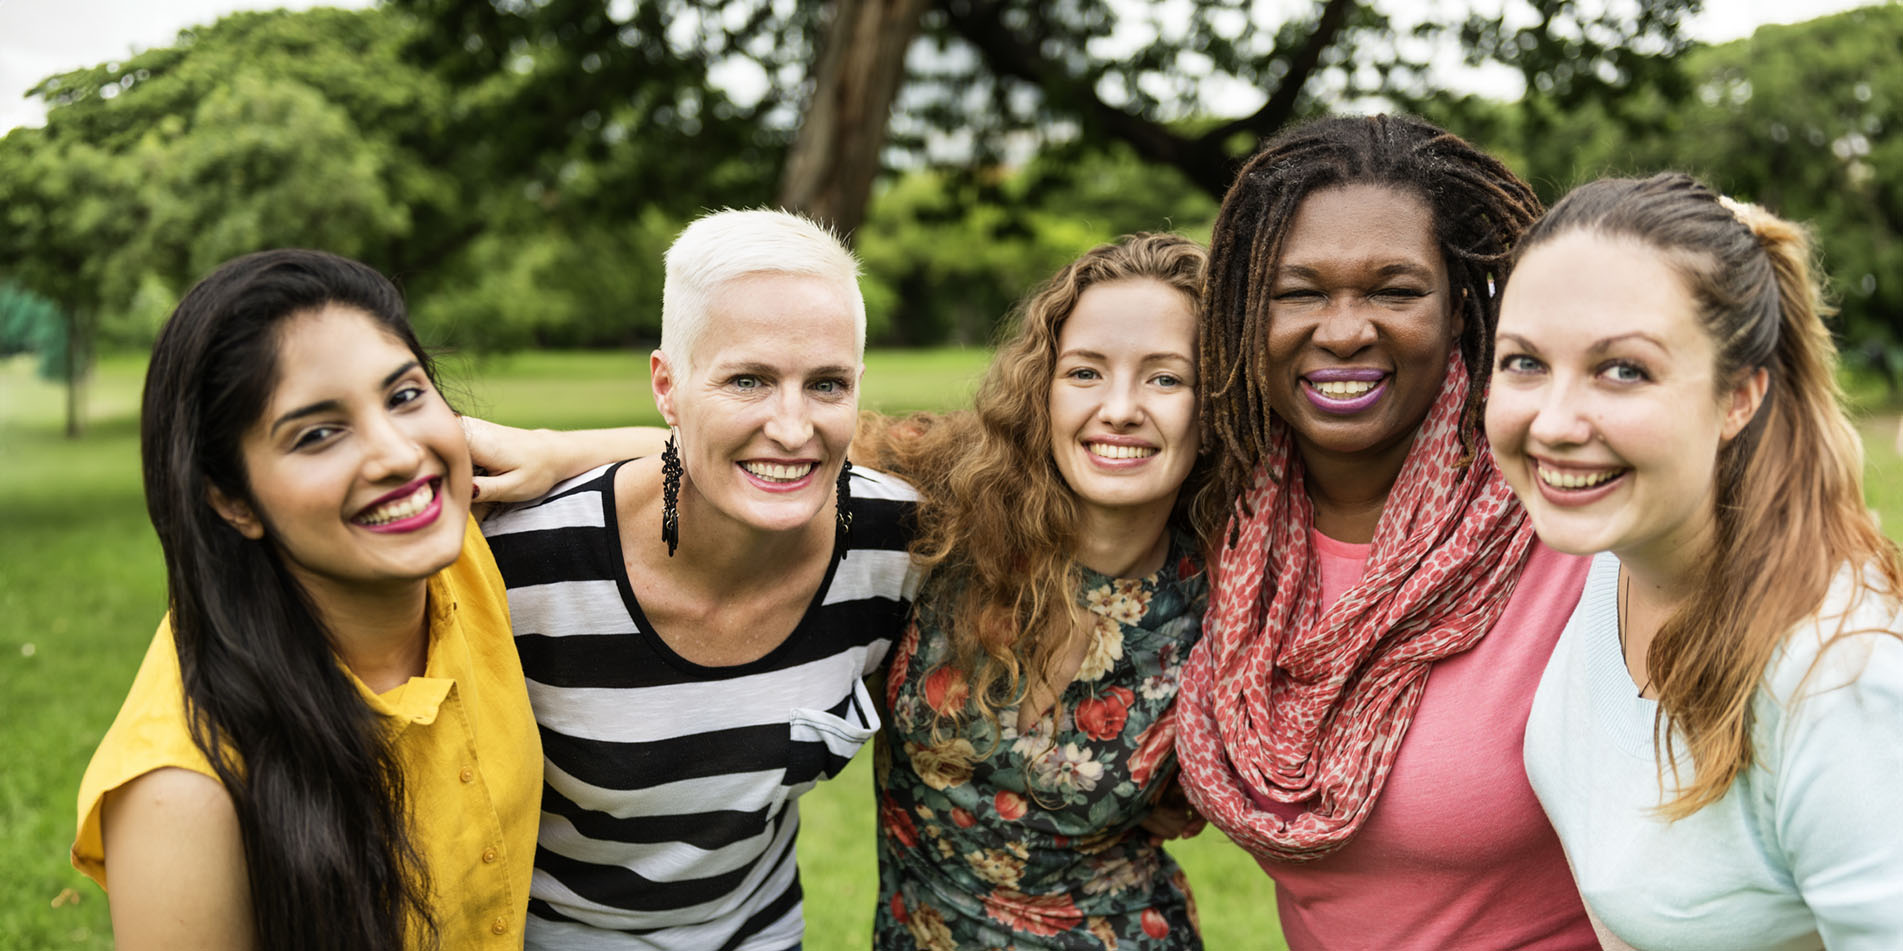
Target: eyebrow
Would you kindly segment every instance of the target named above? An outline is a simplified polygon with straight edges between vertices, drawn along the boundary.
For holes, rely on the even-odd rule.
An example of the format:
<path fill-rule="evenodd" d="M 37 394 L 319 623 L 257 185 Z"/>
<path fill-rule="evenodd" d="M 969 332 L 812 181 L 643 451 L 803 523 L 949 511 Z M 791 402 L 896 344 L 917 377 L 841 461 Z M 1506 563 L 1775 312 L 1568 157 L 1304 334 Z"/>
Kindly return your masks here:
<path fill-rule="evenodd" d="M 1396 262 L 1380 266 L 1376 272 L 1379 277 L 1404 276 L 1414 277 L 1424 280 L 1431 280 L 1434 274 L 1430 268 L 1411 262 Z M 1321 268 L 1298 264 L 1283 264 L 1278 267 L 1277 277 L 1288 277 L 1309 280 L 1320 280 L 1322 276 Z"/>
<path fill-rule="evenodd" d="M 284 413 L 272 422 L 269 432 L 273 435 L 284 425 L 306 417 L 340 409 L 342 404 L 335 399 L 316 402 Z M 420 365 L 416 360 L 410 360 L 385 377 L 378 388 L 386 388 Z"/>
<path fill-rule="evenodd" d="M 1588 348 L 1588 353 L 1596 354 L 1606 351 L 1616 344 L 1631 340 L 1635 340 L 1647 343 L 1662 351 L 1669 353 L 1670 349 L 1658 338 L 1642 331 L 1633 331 L 1627 333 L 1599 339 Z M 1538 351 L 1538 347 L 1531 341 L 1515 333 L 1499 333 L 1499 339 L 1502 343 L 1510 341 L 1527 350 Z"/>
<path fill-rule="evenodd" d="M 748 361 L 729 364 L 715 364 L 714 370 L 723 373 L 734 373 L 776 377 L 784 374 L 780 368 L 765 363 Z M 844 365 L 830 365 L 816 368 L 809 372 L 809 376 L 852 375 L 857 368 Z"/>
<path fill-rule="evenodd" d="M 1194 363 L 1193 358 L 1180 352 L 1168 351 L 1159 351 L 1146 354 L 1141 358 L 1140 362 L 1153 362 L 1169 360 L 1177 360 Z M 1108 357 L 1100 352 L 1079 348 L 1075 348 L 1061 352 L 1058 356 L 1060 360 L 1067 357 L 1077 357 L 1102 361 L 1107 361 Z"/>

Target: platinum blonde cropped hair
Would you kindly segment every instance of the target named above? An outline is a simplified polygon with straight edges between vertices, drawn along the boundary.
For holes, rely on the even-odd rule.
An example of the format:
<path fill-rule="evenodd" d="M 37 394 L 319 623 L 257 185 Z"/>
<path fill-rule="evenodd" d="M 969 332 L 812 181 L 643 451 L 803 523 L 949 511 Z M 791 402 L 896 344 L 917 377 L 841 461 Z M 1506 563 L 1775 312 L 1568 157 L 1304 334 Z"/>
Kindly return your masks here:
<path fill-rule="evenodd" d="M 684 372 L 691 366 L 690 356 L 707 327 L 711 297 L 724 283 L 753 274 L 776 273 L 818 277 L 838 287 L 848 300 L 854 320 L 855 353 L 863 360 L 866 318 L 863 297 L 858 284 L 859 262 L 830 229 L 804 216 L 787 211 L 762 209 L 740 210 L 728 209 L 704 215 L 684 229 L 665 254 L 661 349 L 670 363 Z"/>

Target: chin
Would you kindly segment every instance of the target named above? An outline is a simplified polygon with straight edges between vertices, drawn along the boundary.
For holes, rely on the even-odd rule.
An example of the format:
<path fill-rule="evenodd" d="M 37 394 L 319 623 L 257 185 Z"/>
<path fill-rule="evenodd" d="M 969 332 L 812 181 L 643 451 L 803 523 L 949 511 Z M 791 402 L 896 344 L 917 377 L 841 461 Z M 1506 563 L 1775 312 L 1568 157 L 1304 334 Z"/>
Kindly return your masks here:
<path fill-rule="evenodd" d="M 1588 556 L 1611 550 L 1615 547 L 1602 522 L 1582 525 L 1576 517 L 1543 513 L 1537 510 L 1529 510 L 1533 525 L 1540 542 L 1549 548 L 1565 554 Z"/>

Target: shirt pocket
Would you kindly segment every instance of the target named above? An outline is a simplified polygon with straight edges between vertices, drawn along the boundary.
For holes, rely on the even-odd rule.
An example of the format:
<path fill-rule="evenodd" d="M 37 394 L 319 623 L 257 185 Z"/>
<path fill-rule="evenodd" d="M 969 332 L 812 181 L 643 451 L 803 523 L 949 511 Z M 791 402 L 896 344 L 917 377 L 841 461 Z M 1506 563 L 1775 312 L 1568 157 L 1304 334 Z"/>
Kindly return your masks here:
<path fill-rule="evenodd" d="M 854 755 L 879 729 L 879 721 L 863 679 L 853 679 L 850 693 L 831 710 L 795 707 L 790 712 L 787 786 L 796 794 L 842 771 Z"/>

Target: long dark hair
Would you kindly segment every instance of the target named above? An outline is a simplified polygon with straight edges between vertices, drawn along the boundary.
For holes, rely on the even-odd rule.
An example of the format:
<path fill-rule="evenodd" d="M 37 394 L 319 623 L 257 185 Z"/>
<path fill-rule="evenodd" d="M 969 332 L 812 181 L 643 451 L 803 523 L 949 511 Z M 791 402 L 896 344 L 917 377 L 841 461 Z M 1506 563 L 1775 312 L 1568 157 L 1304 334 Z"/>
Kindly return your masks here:
<path fill-rule="evenodd" d="M 1331 117 L 1296 126 L 1275 136 L 1241 169 L 1223 201 L 1211 240 L 1207 309 L 1200 354 L 1200 407 L 1218 459 L 1218 479 L 1227 498 L 1241 498 L 1268 443 L 1270 410 L 1265 385 L 1269 375 L 1266 341 L 1271 285 L 1290 226 L 1304 199 L 1320 189 L 1361 184 L 1388 186 L 1419 196 L 1432 210 L 1439 245 L 1464 327 L 1459 345 L 1471 380 L 1459 435 L 1470 456 L 1478 450 L 1482 403 L 1490 372 L 1492 338 L 1498 315 L 1497 287 L 1504 283 L 1514 242 L 1540 214 L 1541 205 L 1530 187 L 1497 159 L 1437 126 L 1405 116 Z"/>
<path fill-rule="evenodd" d="M 1719 449 L 1714 476 L 1714 532 L 1689 594 L 1661 626 L 1646 655 L 1659 698 L 1656 729 L 1665 817 L 1680 819 L 1721 798 L 1754 761 L 1752 702 L 1766 671 L 1793 627 L 1820 610 L 1836 572 L 1847 563 L 1865 587 L 1889 593 L 1903 592 L 1903 568 L 1896 545 L 1883 536 L 1864 502 L 1862 445 L 1843 407 L 1834 345 L 1823 318 L 1826 314 L 1808 231 L 1757 206 L 1732 204 L 1686 174 L 1664 172 L 1647 179 L 1600 179 L 1568 193 L 1524 238 L 1521 255 L 1564 234 L 1582 232 L 1641 241 L 1680 276 L 1715 350 L 1714 378 L 1723 393 L 1760 367 L 1768 373 L 1766 393 L 1752 421 Z M 1693 776 L 1680 777 L 1673 749 L 1681 739 L 1693 758 Z M 1673 773 L 1676 789 L 1663 789 L 1665 769 Z"/>
<path fill-rule="evenodd" d="M 208 501 L 210 489 L 254 506 L 240 451 L 241 437 L 262 413 L 278 377 L 277 345 L 286 320 L 334 305 L 361 311 L 406 345 L 434 380 L 432 365 L 409 326 L 401 296 L 385 277 L 361 263 L 317 251 L 277 249 L 228 261 L 190 290 L 160 332 L 148 368 L 142 405 L 141 450 L 147 507 L 166 561 L 170 614 L 192 736 L 232 798 L 241 825 L 258 946 L 275 949 L 390 949 L 435 942 L 425 871 L 409 832 L 404 779 L 384 728 L 334 659 L 326 629 L 269 541 L 251 542 L 219 516 Z"/>

